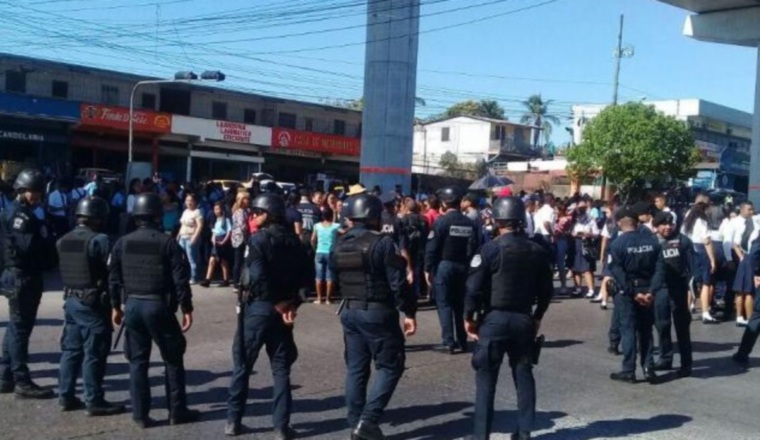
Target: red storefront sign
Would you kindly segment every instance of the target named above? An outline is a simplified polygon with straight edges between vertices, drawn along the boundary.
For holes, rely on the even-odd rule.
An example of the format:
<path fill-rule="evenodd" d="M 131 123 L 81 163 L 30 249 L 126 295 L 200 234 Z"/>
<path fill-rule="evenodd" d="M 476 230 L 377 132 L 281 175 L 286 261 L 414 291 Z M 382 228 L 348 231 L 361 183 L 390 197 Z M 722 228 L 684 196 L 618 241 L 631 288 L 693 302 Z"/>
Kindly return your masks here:
<path fill-rule="evenodd" d="M 81 110 L 81 120 L 80 124 L 85 127 L 109 128 L 121 131 L 128 131 L 129 127 L 129 109 L 120 107 L 108 106 L 97 104 L 82 103 L 80 108 Z M 143 132 L 161 134 L 165 134 L 171 132 L 172 118 L 171 114 L 140 110 L 133 110 L 133 130 L 136 132 Z"/>
<path fill-rule="evenodd" d="M 299 150 L 345 156 L 360 156 L 360 140 L 355 138 L 301 131 L 279 128 L 272 128 L 272 147 L 287 150 Z"/>

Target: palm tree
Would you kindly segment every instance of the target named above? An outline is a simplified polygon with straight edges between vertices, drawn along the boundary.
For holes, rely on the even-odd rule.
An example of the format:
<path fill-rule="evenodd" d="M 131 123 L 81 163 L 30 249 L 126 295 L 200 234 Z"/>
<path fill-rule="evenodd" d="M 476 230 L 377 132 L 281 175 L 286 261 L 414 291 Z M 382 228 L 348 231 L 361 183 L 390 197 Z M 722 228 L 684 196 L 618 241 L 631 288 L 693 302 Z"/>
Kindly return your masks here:
<path fill-rule="evenodd" d="M 543 131 L 545 142 L 549 142 L 554 124 L 561 124 L 559 118 L 549 113 L 548 107 L 554 100 L 543 100 L 541 94 L 533 94 L 527 100 L 522 102 L 527 111 L 521 118 L 522 123 L 531 125 L 542 130 L 535 130 L 533 142 L 534 148 L 538 147 L 540 135 L 540 131 Z"/>

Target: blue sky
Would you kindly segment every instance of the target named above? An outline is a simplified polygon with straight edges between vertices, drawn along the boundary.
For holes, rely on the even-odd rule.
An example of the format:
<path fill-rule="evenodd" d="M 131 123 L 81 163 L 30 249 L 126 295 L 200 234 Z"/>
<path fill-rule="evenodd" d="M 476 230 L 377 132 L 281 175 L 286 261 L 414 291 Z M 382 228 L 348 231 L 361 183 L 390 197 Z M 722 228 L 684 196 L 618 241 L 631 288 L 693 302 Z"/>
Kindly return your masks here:
<path fill-rule="evenodd" d="M 566 119 L 573 103 L 610 103 L 619 14 L 625 14 L 625 44 L 635 47 L 635 57 L 623 60 L 620 100 L 700 98 L 747 111 L 752 111 L 756 58 L 756 50 L 693 41 L 681 35 L 686 12 L 651 0 L 423 0 L 419 57 L 418 94 L 428 105 L 417 109 L 420 116 L 434 115 L 458 100 L 494 98 L 506 108 L 510 119 L 520 119 L 520 101 L 535 92 L 556 101 L 551 111 Z M 311 101 L 358 98 L 362 94 L 364 22 L 362 0 L 102 0 L 0 0 L 0 50 L 162 77 L 171 76 L 175 70 L 217 68 L 228 74 L 227 87 Z M 557 129 L 554 141 L 566 142 L 565 130 Z M 472 20 L 483 20 L 474 24 L 460 25 Z M 533 9 L 510 13 L 534 5 Z M 212 21 L 227 16 L 227 21 Z"/>

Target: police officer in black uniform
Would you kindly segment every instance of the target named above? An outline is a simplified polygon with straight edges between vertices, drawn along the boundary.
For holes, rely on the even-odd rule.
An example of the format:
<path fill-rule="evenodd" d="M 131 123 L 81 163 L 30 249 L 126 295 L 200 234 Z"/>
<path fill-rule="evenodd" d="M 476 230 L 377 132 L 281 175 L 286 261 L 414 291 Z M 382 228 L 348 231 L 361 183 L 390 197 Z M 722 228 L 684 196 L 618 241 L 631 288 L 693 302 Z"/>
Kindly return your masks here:
<path fill-rule="evenodd" d="M 341 319 L 344 331 L 345 357 L 347 366 L 346 397 L 349 424 L 352 429 L 351 440 L 381 440 L 385 438 L 379 426 L 380 420 L 403 373 L 405 362 L 404 336 L 412 336 L 416 331 L 416 300 L 405 278 L 406 262 L 399 254 L 390 237 L 380 234 L 382 203 L 376 196 L 363 194 L 353 197 L 347 212 L 353 226 L 344 236 L 340 237 L 333 252 L 332 261 L 343 296 Z M 367 397 L 367 387 L 370 377 L 370 365 L 374 359 L 376 375 L 373 387 Z M 403 332 L 399 325 L 399 309 L 405 315 Z"/>
<path fill-rule="evenodd" d="M 525 215 L 525 204 L 518 197 L 506 197 L 496 201 L 493 207 L 493 218 L 498 223 L 499 238 L 485 244 L 472 259 L 466 286 L 465 309 L 465 327 L 469 335 L 478 341 L 471 363 L 476 371 L 476 390 L 474 440 L 485 440 L 489 438 L 492 427 L 495 393 L 499 372 L 505 352 L 508 356 L 517 392 L 518 416 L 517 430 L 511 438 L 522 440 L 530 439 L 530 434 L 534 427 L 536 400 L 536 390 L 532 369 L 536 336 L 542 319 L 549 305 L 553 290 L 552 258 L 549 251 L 524 233 Z M 476 322 L 475 315 L 481 313 Z"/>
<path fill-rule="evenodd" d="M 462 194 L 457 187 L 445 187 L 438 192 L 438 196 L 442 203 L 445 213 L 436 220 L 429 235 L 426 247 L 425 262 L 426 282 L 432 284 L 437 306 L 442 335 L 442 350 L 453 355 L 457 349 L 467 352 L 467 337 L 463 323 L 465 285 L 467 278 L 467 265 L 477 249 L 477 236 L 473 222 L 459 211 Z"/>
<path fill-rule="evenodd" d="M 45 179 L 40 171 L 33 169 L 25 169 L 19 173 L 13 185 L 18 197 L 5 211 L 0 224 L 3 265 L 4 269 L 0 278 L 0 288 L 3 295 L 8 297 L 9 309 L 9 322 L 5 332 L 0 363 L 0 393 L 14 393 L 19 398 L 53 398 L 54 394 L 52 390 L 39 387 L 31 379 L 27 365 L 29 352 L 29 340 L 36 321 L 37 313 L 43 291 L 43 272 L 56 266 L 55 244 L 45 225 L 34 213 L 35 207 L 42 201 L 45 188 Z"/>
<path fill-rule="evenodd" d="M 655 367 L 655 371 L 666 371 L 672 369 L 673 353 L 673 347 L 671 331 L 671 323 L 675 328 L 681 362 L 677 375 L 681 377 L 687 377 L 691 375 L 692 367 L 692 347 L 690 333 L 691 316 L 688 301 L 688 285 L 693 269 L 693 263 L 695 258 L 693 242 L 687 237 L 675 231 L 675 217 L 670 212 L 660 211 L 654 218 L 652 222 L 657 231 L 657 236 L 662 248 L 664 264 L 664 280 L 662 288 L 655 292 L 655 325 L 658 331 L 660 352 L 659 359 Z"/>
<path fill-rule="evenodd" d="M 652 347 L 652 333 L 654 322 L 654 294 L 662 288 L 664 273 L 664 265 L 661 248 L 656 236 L 647 229 L 639 228 L 637 214 L 631 209 L 625 208 L 620 212 L 618 224 L 621 234 L 611 245 L 609 267 L 614 280 L 619 290 L 615 295 L 620 295 L 614 306 L 619 307 L 619 322 L 623 355 L 622 371 L 610 374 L 612 380 L 634 383 L 636 379 L 636 360 L 637 346 L 640 350 L 641 362 L 646 379 L 651 383 L 656 380 Z"/>
<path fill-rule="evenodd" d="M 273 422 L 276 440 L 289 440 L 295 438 L 295 432 L 290 426 L 292 403 L 290 377 L 291 367 L 298 355 L 293 335 L 293 327 L 297 309 L 301 301 L 298 291 L 304 280 L 296 275 L 305 275 L 309 261 L 299 239 L 291 228 L 285 225 L 286 208 L 283 199 L 273 193 L 264 193 L 255 198 L 251 207 L 260 230 L 249 239 L 249 251 L 247 262 L 249 282 L 242 285 L 244 291 L 239 312 L 243 315 L 233 343 L 233 354 L 234 368 L 229 392 L 227 422 L 224 435 L 233 436 L 239 435 L 249 389 L 249 377 L 261 348 L 265 347 L 271 362 L 274 386 Z"/>
<path fill-rule="evenodd" d="M 199 411 L 187 409 L 183 355 L 186 349 L 186 338 L 182 335 L 192 327 L 192 295 L 189 284 L 189 265 L 176 241 L 158 229 L 163 210 L 160 197 L 153 193 L 142 193 L 136 197 L 133 214 L 138 229 L 119 239 L 114 246 L 110 259 L 109 272 L 109 287 L 113 309 L 112 318 L 114 325 L 119 326 L 124 319 L 125 330 L 124 353 L 130 364 L 130 393 L 134 421 L 144 429 L 155 424 L 149 416 L 151 404 L 150 386 L 148 374 L 152 343 L 157 345 L 165 365 L 165 382 L 170 424 L 180 424 L 192 422 L 199 418 Z M 175 314 L 180 307 L 182 313 L 182 325 L 178 323 Z"/>
<path fill-rule="evenodd" d="M 103 232 L 109 217 L 109 207 L 106 201 L 98 197 L 87 197 L 80 200 L 76 209 L 77 225 L 75 229 L 61 237 L 57 244 L 65 302 L 65 322 L 61 345 L 62 354 L 59 372 L 59 404 L 64 411 L 86 408 L 87 415 L 94 416 L 114 415 L 124 412 L 124 406 L 111 404 L 104 399 L 103 381 L 106 370 L 107 358 L 110 352 L 113 327 L 110 318 L 111 305 L 107 287 L 108 275 L 109 239 Z M 80 370 L 82 371 L 85 403 L 75 397 L 76 383 Z"/>

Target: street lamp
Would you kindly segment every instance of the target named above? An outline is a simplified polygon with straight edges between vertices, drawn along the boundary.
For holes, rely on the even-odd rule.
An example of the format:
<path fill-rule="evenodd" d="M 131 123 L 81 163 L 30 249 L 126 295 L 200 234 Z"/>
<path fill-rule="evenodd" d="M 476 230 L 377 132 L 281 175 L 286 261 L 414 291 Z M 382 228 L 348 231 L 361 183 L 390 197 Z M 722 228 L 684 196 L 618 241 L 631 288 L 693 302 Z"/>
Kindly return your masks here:
<path fill-rule="evenodd" d="M 135 95 L 138 88 L 145 85 L 175 83 L 186 83 L 199 80 L 198 75 L 191 71 L 181 71 L 174 74 L 174 79 L 160 80 L 148 80 L 136 82 L 131 90 L 129 108 L 128 141 L 128 161 L 131 165 L 133 161 L 133 143 L 134 139 L 133 132 L 134 104 Z M 226 76 L 221 71 L 205 71 L 200 75 L 200 80 L 205 80 L 221 82 L 225 80 Z"/>

